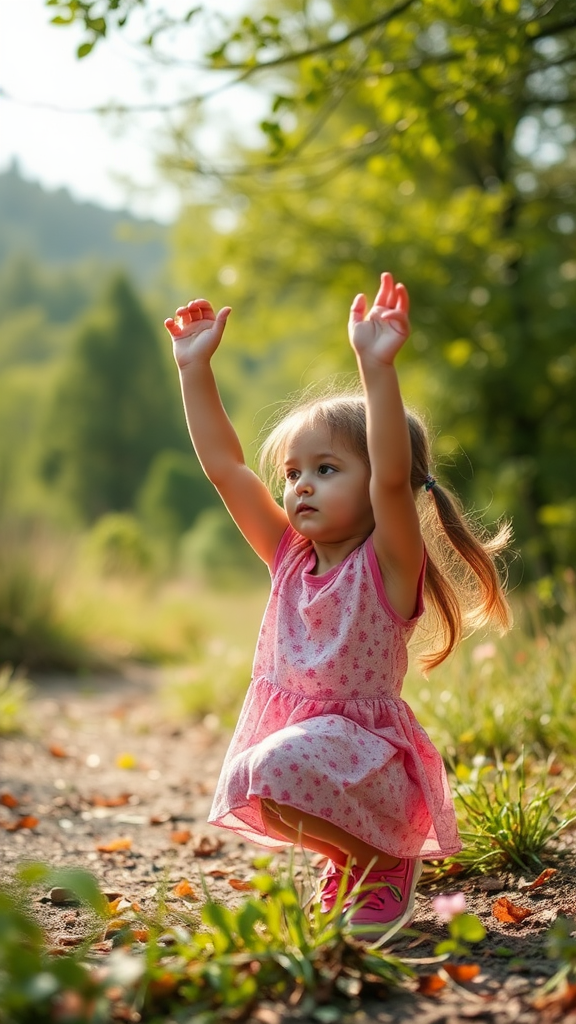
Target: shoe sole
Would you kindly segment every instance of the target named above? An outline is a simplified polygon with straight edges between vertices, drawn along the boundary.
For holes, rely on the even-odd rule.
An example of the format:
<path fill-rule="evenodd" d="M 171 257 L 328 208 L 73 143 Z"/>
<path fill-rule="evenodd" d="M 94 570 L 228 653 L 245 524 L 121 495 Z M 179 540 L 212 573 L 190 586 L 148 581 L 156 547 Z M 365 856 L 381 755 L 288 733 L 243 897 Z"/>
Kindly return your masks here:
<path fill-rule="evenodd" d="M 415 903 L 416 889 L 417 884 L 422 872 L 422 860 L 415 867 L 412 881 L 410 894 L 406 908 L 401 917 L 392 921 L 389 925 L 383 924 L 379 926 L 374 922 L 367 922 L 364 926 L 361 921 L 356 924 L 352 917 L 351 924 L 358 929 L 357 937 L 361 939 L 374 940 L 380 940 L 380 944 L 384 944 L 397 933 L 400 929 L 409 924 L 413 916 Z M 371 924 L 374 924 L 374 928 L 370 930 Z"/>

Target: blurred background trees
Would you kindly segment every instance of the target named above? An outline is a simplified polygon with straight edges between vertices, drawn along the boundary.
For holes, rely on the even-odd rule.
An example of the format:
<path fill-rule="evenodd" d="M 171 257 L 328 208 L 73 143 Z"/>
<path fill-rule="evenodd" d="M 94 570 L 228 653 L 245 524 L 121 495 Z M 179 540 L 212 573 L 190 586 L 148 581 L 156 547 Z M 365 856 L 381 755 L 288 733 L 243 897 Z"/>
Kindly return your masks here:
<path fill-rule="evenodd" d="M 437 472 L 489 520 L 512 516 L 520 557 L 511 569 L 515 583 L 555 578 L 576 559 L 576 341 L 574 329 L 576 298 L 576 16 L 569 0 L 401 0 L 397 3 L 337 0 L 246 2 L 240 15 L 215 21 L 209 4 L 167 19 L 152 0 L 51 0 L 47 5 L 60 23 L 76 20 L 86 27 L 81 56 L 114 32 L 137 27 L 147 59 L 169 74 L 170 40 L 204 36 L 205 93 L 218 86 L 228 99 L 228 122 L 218 108 L 219 147 L 207 152 L 202 127 L 214 127 L 213 114 L 199 92 L 172 113 L 160 159 L 186 200 L 175 228 L 140 238 L 109 223 L 86 231 L 70 228 L 70 246 L 49 247 L 50 229 L 37 230 L 14 181 L 0 176 L 0 237 L 12 240 L 0 254 L 0 471 L 3 514 L 27 520 L 46 514 L 55 523 L 86 525 L 111 512 L 133 515 L 174 553 L 182 536 L 196 565 L 202 561 L 187 533 L 198 517 L 208 547 L 228 544 L 210 510 L 214 500 L 188 447 L 162 320 L 178 303 L 202 294 L 234 308 L 216 367 L 225 400 L 251 459 L 264 423 L 286 393 L 331 374 L 354 372 L 345 329 L 349 303 L 356 291 L 374 292 L 381 269 L 390 269 L 408 285 L 412 301 L 413 342 L 402 355 L 400 371 L 406 400 L 428 414 L 436 439 Z M 240 123 L 239 108 L 266 103 L 259 139 Z M 40 217 L 44 200 L 35 195 L 35 220 L 49 226 L 57 210 Z"/>

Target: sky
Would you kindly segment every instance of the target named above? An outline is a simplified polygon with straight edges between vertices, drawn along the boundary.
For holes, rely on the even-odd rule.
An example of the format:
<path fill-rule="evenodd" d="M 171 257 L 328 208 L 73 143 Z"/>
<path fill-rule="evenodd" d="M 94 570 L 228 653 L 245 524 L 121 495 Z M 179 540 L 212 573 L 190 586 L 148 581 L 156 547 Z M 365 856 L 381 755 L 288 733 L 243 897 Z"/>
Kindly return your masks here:
<path fill-rule="evenodd" d="M 202 77 L 188 68 L 167 68 L 153 79 L 126 33 L 116 33 L 81 61 L 76 58 L 76 48 L 84 38 L 79 26 L 60 27 L 49 25 L 54 12 L 41 0 L 0 0 L 0 172 L 7 169 L 16 159 L 22 176 L 52 190 L 65 186 L 77 200 L 91 201 L 108 208 L 130 209 L 136 215 L 168 222 L 178 216 L 179 192 L 159 176 L 154 165 L 154 142 L 161 134 L 163 124 L 158 114 L 133 115 L 121 122 L 91 112 L 94 107 L 115 100 L 130 104 L 168 101 L 205 85 Z M 246 98 L 229 93 L 214 104 L 233 104 L 235 117 L 247 109 Z M 175 41 L 175 57 L 188 57 L 181 49 L 190 43 L 182 38 Z M 216 5 L 238 11 L 238 0 L 219 0 Z M 178 0 L 172 0 L 169 11 L 177 12 Z M 208 147 L 213 143 L 208 132 L 205 140 Z"/>

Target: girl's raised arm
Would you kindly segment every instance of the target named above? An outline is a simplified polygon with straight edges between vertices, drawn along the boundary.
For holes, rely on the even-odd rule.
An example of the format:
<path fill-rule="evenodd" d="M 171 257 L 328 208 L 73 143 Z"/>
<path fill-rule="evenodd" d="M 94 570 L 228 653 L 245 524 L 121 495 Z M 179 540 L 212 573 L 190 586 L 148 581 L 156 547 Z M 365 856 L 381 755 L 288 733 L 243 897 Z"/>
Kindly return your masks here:
<path fill-rule="evenodd" d="M 352 305 L 349 323 L 349 338 L 356 355 L 365 393 L 367 412 L 367 438 L 371 469 L 370 493 L 375 522 L 374 545 L 391 605 L 403 618 L 412 618 L 416 608 L 418 582 L 423 560 L 423 546 L 418 515 L 411 485 L 411 447 L 408 426 L 393 360 L 409 335 L 409 301 L 405 286 L 395 283 L 391 274 L 384 273 L 372 308 L 368 312 L 365 295 L 358 295 Z"/>
<path fill-rule="evenodd" d="M 281 537 L 288 523 L 285 512 L 277 504 L 262 481 L 246 464 L 239 439 L 223 407 L 211 366 L 211 359 L 219 345 L 231 310 L 226 306 L 216 314 L 208 300 L 198 299 L 178 308 L 174 317 L 166 320 L 165 325 L 172 338 L 175 361 L 178 366 L 186 418 L 191 439 L 204 472 L 217 489 L 229 512 L 248 542 L 264 562 L 271 566 Z"/>

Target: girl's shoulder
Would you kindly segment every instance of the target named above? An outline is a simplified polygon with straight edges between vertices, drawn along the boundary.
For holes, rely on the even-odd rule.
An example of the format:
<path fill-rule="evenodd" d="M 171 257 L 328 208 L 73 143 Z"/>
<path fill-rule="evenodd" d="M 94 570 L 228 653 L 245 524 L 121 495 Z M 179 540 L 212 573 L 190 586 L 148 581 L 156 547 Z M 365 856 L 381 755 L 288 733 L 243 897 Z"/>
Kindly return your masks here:
<path fill-rule="evenodd" d="M 311 542 L 298 533 L 291 525 L 288 525 L 281 538 L 275 555 L 271 570 L 272 577 L 276 576 L 282 566 L 291 563 L 311 554 L 309 553 L 313 550 Z"/>

